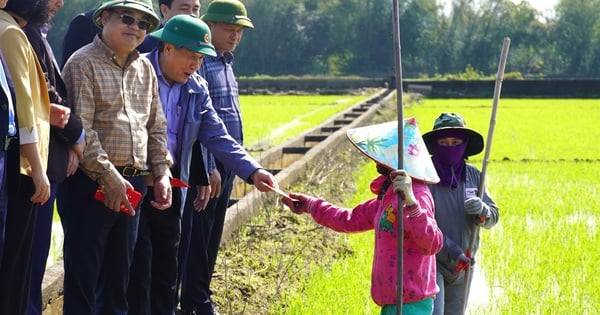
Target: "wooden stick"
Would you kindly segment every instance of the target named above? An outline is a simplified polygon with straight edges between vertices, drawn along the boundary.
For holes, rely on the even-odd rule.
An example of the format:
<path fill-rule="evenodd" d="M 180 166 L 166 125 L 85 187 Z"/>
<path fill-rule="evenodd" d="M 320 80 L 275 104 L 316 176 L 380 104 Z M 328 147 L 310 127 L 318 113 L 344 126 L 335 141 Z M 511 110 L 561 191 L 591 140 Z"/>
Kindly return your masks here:
<path fill-rule="evenodd" d="M 482 168 L 480 175 L 480 181 L 478 189 L 478 197 L 483 199 L 485 188 L 485 178 L 487 171 L 487 167 L 491 150 L 493 134 L 496 122 L 496 115 L 501 89 L 510 43 L 510 38 L 504 38 L 498 69 L 495 84 L 491 116 Z M 463 306 L 463 314 L 465 314 L 467 307 L 470 288 L 469 282 L 471 281 L 471 264 L 470 262 L 465 270 L 464 279 L 465 284 Z M 475 243 L 479 232 L 479 224 L 476 223 L 472 225 L 467 253 L 471 253 L 471 259 L 473 260 L 475 255 L 474 254 Z"/>
<path fill-rule="evenodd" d="M 399 13 L 399 0 L 393 0 L 393 24 L 394 46 L 394 55 L 396 75 L 397 108 L 398 124 L 398 169 L 403 169 L 404 165 L 403 132 L 403 126 L 404 122 L 403 113 L 403 84 L 401 58 L 400 32 Z M 403 295 L 403 271 L 404 267 L 403 260 L 403 242 L 404 238 L 403 217 L 403 200 L 398 192 L 397 219 L 397 262 L 397 293 L 396 304 L 397 308 L 396 315 L 402 315 Z"/>

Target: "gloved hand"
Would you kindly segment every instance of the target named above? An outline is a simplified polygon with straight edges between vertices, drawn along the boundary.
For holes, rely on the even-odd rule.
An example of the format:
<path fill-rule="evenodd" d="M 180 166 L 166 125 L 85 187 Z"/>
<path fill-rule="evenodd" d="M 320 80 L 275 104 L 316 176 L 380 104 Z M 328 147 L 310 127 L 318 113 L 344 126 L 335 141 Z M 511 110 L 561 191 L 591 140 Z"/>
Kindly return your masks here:
<path fill-rule="evenodd" d="M 451 239 L 444 234 L 444 241 L 445 245 L 448 249 L 449 255 L 452 260 L 456 261 L 456 266 L 454 270 L 454 274 L 457 274 L 471 264 L 472 264 L 472 260 L 470 258 L 470 254 L 468 250 L 467 253 L 464 253 L 461 247 Z"/>
<path fill-rule="evenodd" d="M 472 197 L 464 201 L 465 208 L 465 212 L 470 215 L 477 216 L 487 216 L 487 207 L 479 197 Z"/>
<path fill-rule="evenodd" d="M 399 193 L 406 206 L 411 206 L 416 204 L 416 199 L 413 192 L 412 187 L 412 181 L 410 177 L 405 170 L 394 170 L 390 175 L 392 179 L 392 183 L 394 192 Z"/>
<path fill-rule="evenodd" d="M 457 258 L 457 263 L 456 267 L 454 271 L 454 274 L 457 274 L 468 267 L 470 265 L 474 264 L 470 258 L 468 256 L 468 252 L 467 254 L 461 253 Z"/>
<path fill-rule="evenodd" d="M 319 199 L 309 196 L 302 194 L 289 193 L 288 197 L 284 197 L 281 199 L 282 203 L 286 205 L 293 212 L 297 214 L 310 213 L 312 209 L 312 205 Z"/>

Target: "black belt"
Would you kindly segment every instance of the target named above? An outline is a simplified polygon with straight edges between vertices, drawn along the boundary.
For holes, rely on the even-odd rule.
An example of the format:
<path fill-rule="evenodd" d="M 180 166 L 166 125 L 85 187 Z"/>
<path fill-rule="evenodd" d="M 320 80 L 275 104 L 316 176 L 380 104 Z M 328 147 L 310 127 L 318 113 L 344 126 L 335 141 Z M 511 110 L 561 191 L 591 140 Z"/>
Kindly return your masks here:
<path fill-rule="evenodd" d="M 152 172 L 148 170 L 140 170 L 133 167 L 127 166 L 125 167 L 116 167 L 116 168 L 121 175 L 127 177 L 132 177 L 150 175 Z"/>
<path fill-rule="evenodd" d="M 4 151 L 8 151 L 8 150 L 13 142 L 19 138 L 16 136 L 5 136 L 4 138 L 0 138 L 0 150 Z"/>

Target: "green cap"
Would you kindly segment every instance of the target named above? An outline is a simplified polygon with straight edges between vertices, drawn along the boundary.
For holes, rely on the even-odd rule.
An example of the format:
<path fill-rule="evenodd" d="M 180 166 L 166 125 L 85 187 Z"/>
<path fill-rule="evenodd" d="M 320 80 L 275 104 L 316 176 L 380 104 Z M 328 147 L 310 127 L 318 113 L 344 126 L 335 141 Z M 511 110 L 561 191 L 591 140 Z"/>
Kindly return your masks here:
<path fill-rule="evenodd" d="M 175 45 L 177 47 L 184 48 L 194 52 L 214 57 L 217 55 L 214 47 L 211 43 L 211 33 L 207 24 L 195 16 L 189 15 L 176 15 L 169 20 L 164 27 L 148 35 L 161 41 Z"/>
<path fill-rule="evenodd" d="M 151 0 L 110 0 L 102 3 L 95 11 L 93 15 L 93 20 L 96 25 L 101 28 L 103 27 L 100 20 L 100 16 L 104 10 L 111 9 L 124 8 L 138 11 L 143 13 L 149 15 L 150 19 L 149 18 L 150 27 L 146 32 L 151 32 L 157 28 L 160 21 L 158 17 L 154 11 Z"/>
<path fill-rule="evenodd" d="M 205 21 L 220 22 L 239 25 L 249 28 L 255 28 L 250 18 L 248 18 L 246 9 L 243 3 L 237 0 L 215 0 L 210 3 L 205 14 L 200 18 Z"/>

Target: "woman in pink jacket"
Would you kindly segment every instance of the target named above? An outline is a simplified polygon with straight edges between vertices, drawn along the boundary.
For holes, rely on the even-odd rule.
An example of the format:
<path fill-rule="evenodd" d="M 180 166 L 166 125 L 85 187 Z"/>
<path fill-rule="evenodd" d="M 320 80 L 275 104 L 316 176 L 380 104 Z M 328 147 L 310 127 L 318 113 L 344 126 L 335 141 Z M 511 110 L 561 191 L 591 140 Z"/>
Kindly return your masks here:
<path fill-rule="evenodd" d="M 360 232 L 375 229 L 375 251 L 372 269 L 371 294 L 376 304 L 382 307 L 381 315 L 396 314 L 397 250 L 398 192 L 402 196 L 403 202 L 402 216 L 404 225 L 403 282 L 403 314 L 432 314 L 434 297 L 438 291 L 435 280 L 436 268 L 435 255 L 443 246 L 443 236 L 434 219 L 434 204 L 430 191 L 425 183 L 411 178 L 404 170 L 391 171 L 385 167 L 378 165 L 380 175 L 371 182 L 371 191 L 377 196 L 358 205 L 351 209 L 344 209 L 329 203 L 325 199 L 312 197 L 302 194 L 290 193 L 289 198 L 283 197 L 282 202 L 296 214 L 309 213 L 317 223 L 339 232 L 348 233 Z"/>

